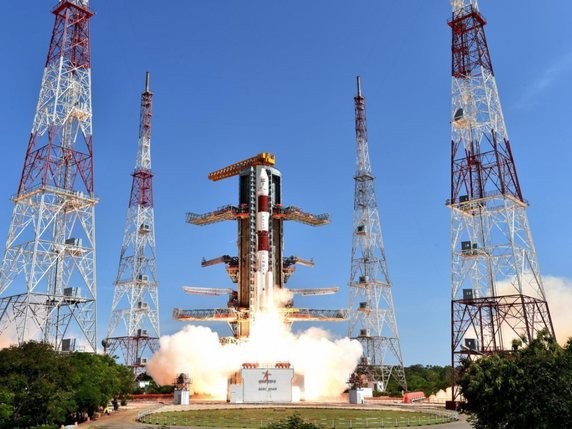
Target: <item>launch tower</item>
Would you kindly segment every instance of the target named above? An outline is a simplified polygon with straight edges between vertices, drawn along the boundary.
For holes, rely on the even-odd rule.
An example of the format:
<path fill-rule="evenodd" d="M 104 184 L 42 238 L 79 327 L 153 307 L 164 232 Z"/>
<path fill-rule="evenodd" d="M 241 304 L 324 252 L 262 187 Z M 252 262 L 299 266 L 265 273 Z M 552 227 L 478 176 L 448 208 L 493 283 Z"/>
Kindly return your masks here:
<path fill-rule="evenodd" d="M 512 339 L 532 340 L 540 330 L 546 329 L 553 337 L 553 328 L 526 213 L 527 203 L 523 197 L 506 129 L 484 30 L 486 22 L 479 10 L 477 0 L 452 0 L 452 17 L 448 23 L 452 31 L 451 191 L 447 204 L 451 211 L 451 284 L 452 364 L 455 369 L 463 359 L 510 352 Z M 460 397 L 453 370 L 453 402 Z"/>
<path fill-rule="evenodd" d="M 0 332 L 5 332 L 8 327 L 15 329 L 18 343 L 32 340 L 45 341 L 61 351 L 85 350 L 91 352 L 96 352 L 96 254 L 94 210 L 97 201 L 94 191 L 93 162 L 89 18 L 93 15 L 86 0 L 60 0 L 53 9 L 55 21 L 42 79 L 40 92 L 17 193 L 13 197 L 14 207 L 0 273 Z"/>
<path fill-rule="evenodd" d="M 138 149 L 130 196 L 117 276 L 107 337 L 103 342 L 105 352 L 114 355 L 117 350 L 121 351 L 125 365 L 133 369 L 135 374 L 143 372 L 149 356 L 158 350 L 160 333 L 159 326 L 158 280 L 156 269 L 155 235 L 151 161 L 151 141 L 152 93 L 150 89 L 150 76 L 147 72 L 145 88 L 141 95 L 141 104 Z"/>
<path fill-rule="evenodd" d="M 296 263 L 313 267 L 313 262 L 293 256 L 285 257 L 283 253 L 283 222 L 289 219 L 314 226 L 329 223 L 328 215 L 315 215 L 305 212 L 294 206 L 282 206 L 282 175 L 274 166 L 275 158 L 272 154 L 262 153 L 251 158 L 238 162 L 209 174 L 209 179 L 215 181 L 239 175 L 239 206 L 227 205 L 215 211 L 200 215 L 192 213 L 187 213 L 187 222 L 197 225 L 205 225 L 225 220 L 236 220 L 238 224 L 238 256 L 226 255 L 202 262 L 203 267 L 223 262 L 232 282 L 238 284 L 236 288 L 212 288 L 182 287 L 188 294 L 229 295 L 227 308 L 187 310 L 174 309 L 173 317 L 185 321 L 225 321 L 229 323 L 235 339 L 249 337 L 251 325 L 258 312 L 274 305 L 273 300 L 294 271 Z M 295 308 L 289 302 L 280 306 L 286 323 L 297 321 L 341 321 L 346 319 L 346 312 L 342 310 L 323 310 Z M 288 289 L 290 294 L 319 295 L 335 293 L 338 288 Z"/>
<path fill-rule="evenodd" d="M 357 159 L 355 182 L 352 253 L 348 333 L 349 337 L 357 340 L 362 344 L 363 354 L 356 372 L 367 376 L 368 380 L 378 384 L 378 388 L 383 391 L 392 376 L 403 389 L 407 389 L 390 281 L 383 243 L 379 213 L 369 155 L 365 108 L 365 99 L 361 91 L 360 77 L 357 76 L 357 94 L 354 98 Z"/>

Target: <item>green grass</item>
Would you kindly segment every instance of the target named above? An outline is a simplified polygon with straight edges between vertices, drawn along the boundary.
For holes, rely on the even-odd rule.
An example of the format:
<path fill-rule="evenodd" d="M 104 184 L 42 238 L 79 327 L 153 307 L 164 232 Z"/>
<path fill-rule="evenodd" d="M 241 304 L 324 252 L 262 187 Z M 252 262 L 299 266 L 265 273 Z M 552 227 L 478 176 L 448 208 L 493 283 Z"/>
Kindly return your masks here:
<path fill-rule="evenodd" d="M 198 427 L 259 428 L 264 427 L 271 423 L 282 420 L 295 413 L 299 414 L 305 421 L 313 423 L 323 428 L 363 428 L 402 427 L 451 422 L 449 417 L 422 412 L 413 412 L 393 410 L 330 409 L 326 408 L 298 408 L 273 407 L 269 408 L 262 408 L 202 410 L 168 412 L 149 414 L 140 420 L 146 424 L 189 426 Z"/>

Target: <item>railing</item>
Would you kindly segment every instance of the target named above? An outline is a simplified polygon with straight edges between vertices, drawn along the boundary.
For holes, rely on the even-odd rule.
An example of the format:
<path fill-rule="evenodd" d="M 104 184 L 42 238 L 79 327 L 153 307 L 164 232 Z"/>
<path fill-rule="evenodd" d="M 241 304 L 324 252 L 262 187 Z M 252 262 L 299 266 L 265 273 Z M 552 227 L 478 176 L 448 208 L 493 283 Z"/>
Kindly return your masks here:
<path fill-rule="evenodd" d="M 462 208 L 464 206 L 468 207 L 472 204 L 477 204 L 482 202 L 486 200 L 490 200 L 494 198 L 507 198 L 512 200 L 516 203 L 522 205 L 529 206 L 528 200 L 524 199 L 522 201 L 510 193 L 508 192 L 504 194 L 497 190 L 491 190 L 484 192 L 483 197 L 477 197 L 461 202 L 459 199 L 459 197 L 454 200 L 449 199 L 451 198 L 446 199 L 445 204 L 446 206 L 457 205 Z"/>
<path fill-rule="evenodd" d="M 280 206 L 275 208 L 273 213 L 273 217 L 282 218 L 286 220 L 291 220 L 296 221 L 313 226 L 324 225 L 329 223 L 329 214 L 319 214 L 317 215 L 309 213 L 303 211 L 299 208 L 294 206 L 282 207 Z"/>
<path fill-rule="evenodd" d="M 343 321 L 347 320 L 348 316 L 347 310 L 314 309 L 300 308 L 293 308 L 286 312 L 286 319 L 291 322 L 298 321 Z"/>
<path fill-rule="evenodd" d="M 186 213 L 186 222 L 196 225 L 205 225 L 222 221 L 229 220 L 235 220 L 239 209 L 231 205 L 227 205 L 210 212 L 204 214 L 190 213 Z"/>
<path fill-rule="evenodd" d="M 328 419 L 324 418 L 320 419 L 305 419 L 305 422 L 311 423 L 323 429 L 376 428 L 407 427 L 442 424 L 453 422 L 458 420 L 458 416 L 453 414 L 442 415 L 438 414 L 433 414 L 429 415 L 405 417 L 406 416 L 394 417 L 383 417 L 345 418 Z M 214 418 L 205 416 L 193 416 L 183 413 L 179 416 L 174 416 L 173 414 L 159 413 L 151 414 L 144 411 L 137 420 L 145 424 L 162 425 L 202 427 L 233 428 L 262 428 L 278 421 L 276 417 L 255 418 L 223 417 Z"/>
<path fill-rule="evenodd" d="M 237 319 L 237 312 L 233 309 L 229 308 L 211 309 L 204 309 L 186 310 L 175 308 L 172 313 L 172 317 L 177 320 L 181 320 L 226 321 L 233 321 Z"/>
<path fill-rule="evenodd" d="M 143 410 L 137 415 L 136 420 L 140 422 L 145 422 L 147 417 L 152 415 L 156 416 L 158 414 L 151 414 L 153 413 L 160 408 L 164 406 L 163 404 L 158 404 Z"/>

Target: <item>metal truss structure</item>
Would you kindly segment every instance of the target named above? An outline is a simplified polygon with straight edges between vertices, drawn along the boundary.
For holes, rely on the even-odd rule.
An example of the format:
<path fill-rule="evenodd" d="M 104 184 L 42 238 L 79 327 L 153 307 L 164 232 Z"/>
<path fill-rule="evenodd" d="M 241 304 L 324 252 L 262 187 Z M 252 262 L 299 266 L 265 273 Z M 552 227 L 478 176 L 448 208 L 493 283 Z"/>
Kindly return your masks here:
<path fill-rule="evenodd" d="M 238 218 L 244 218 L 248 217 L 248 212 L 247 207 L 237 207 L 230 205 L 226 205 L 214 211 L 203 214 L 189 213 L 186 214 L 186 222 L 197 225 L 205 225 L 228 220 L 234 220 Z M 297 207 L 291 206 L 285 207 L 277 206 L 273 213 L 273 218 L 278 219 L 298 221 L 298 222 L 313 226 L 323 225 L 329 223 L 329 217 L 325 214 L 314 215 L 303 211 Z"/>
<path fill-rule="evenodd" d="M 296 256 L 283 257 L 283 221 L 296 221 L 312 226 L 324 225 L 330 221 L 327 214 L 317 215 L 305 212 L 294 206 L 282 206 L 282 179 L 280 171 L 274 168 L 275 160 L 274 154 L 262 153 L 255 156 L 232 164 L 209 174 L 208 179 L 215 181 L 239 175 L 239 202 L 238 206 L 228 205 L 204 214 L 187 213 L 186 218 L 187 222 L 196 225 L 205 225 L 228 220 L 236 220 L 238 224 L 238 256 L 225 255 L 201 262 L 204 267 L 224 262 L 231 281 L 237 285 L 236 289 L 222 288 L 182 287 L 187 293 L 209 295 L 228 295 L 227 308 L 187 310 L 174 309 L 173 318 L 183 321 L 223 321 L 230 325 L 234 337 L 238 340 L 249 337 L 251 323 L 255 320 L 257 311 L 261 309 L 261 303 L 257 291 L 257 252 L 260 234 L 257 230 L 257 218 L 260 214 L 261 204 L 257 195 L 257 184 L 261 176 L 267 176 L 268 184 L 268 207 L 263 207 L 269 219 L 267 235 L 268 241 L 269 271 L 273 272 L 271 290 L 285 289 L 285 284 L 295 270 L 297 264 L 314 267 L 313 261 L 303 259 Z M 296 321 L 332 322 L 347 320 L 347 312 L 343 310 L 322 310 L 294 308 L 292 300 L 284 305 L 280 310 L 284 316 L 284 324 L 290 324 Z M 337 292 L 337 288 L 325 288 L 321 289 L 300 289 L 290 290 L 291 295 L 323 295 Z"/>
<path fill-rule="evenodd" d="M 532 340 L 541 329 L 555 335 L 552 324 L 526 213 L 527 202 L 523 198 L 505 125 L 484 30 L 486 22 L 479 10 L 477 0 L 452 0 L 452 18 L 448 23 L 452 30 L 451 191 L 447 204 L 451 211 L 451 312 L 452 333 L 451 344 L 453 369 L 458 367 L 463 359 L 484 355 L 511 352 L 513 339 Z M 453 370 L 453 401 L 459 400 L 459 392 Z"/>
<path fill-rule="evenodd" d="M 14 328 L 18 343 L 33 340 L 49 343 L 57 350 L 65 352 L 77 350 L 96 353 L 96 258 L 94 210 L 97 199 L 94 193 L 93 174 L 91 85 L 89 20 L 94 13 L 89 9 L 87 0 L 60 0 L 52 10 L 55 20 L 35 114 L 17 194 L 13 197 L 14 207 L 0 273 L 0 334 Z"/>
<path fill-rule="evenodd" d="M 231 323 L 240 320 L 247 320 L 250 313 L 232 308 L 206 309 L 184 310 L 175 308 L 173 311 L 173 318 L 180 321 L 225 321 Z M 346 321 L 348 316 L 347 311 L 343 310 L 307 309 L 302 308 L 287 308 L 283 310 L 285 322 L 290 323 L 298 321 L 311 322 L 329 322 Z"/>
<path fill-rule="evenodd" d="M 348 336 L 359 341 L 363 348 L 363 355 L 356 371 L 365 375 L 383 391 L 392 377 L 403 389 L 407 389 L 391 287 L 383 243 L 381 227 L 372 171 L 369 157 L 365 108 L 365 99 L 361 92 L 360 78 L 357 76 L 357 94 L 355 98 L 355 114 L 357 161 L 355 180 L 352 252 L 349 311 Z"/>
<path fill-rule="evenodd" d="M 107 336 L 103 341 L 105 352 L 112 355 L 120 350 L 125 365 L 133 370 L 135 374 L 144 372 L 148 357 L 158 350 L 160 333 L 159 319 L 158 282 L 156 267 L 155 235 L 151 161 L 151 140 L 152 94 L 149 84 L 149 73 L 147 73 L 145 89 L 141 96 L 141 110 L 138 149 L 135 169 L 132 175 L 132 185 L 117 275 Z"/>

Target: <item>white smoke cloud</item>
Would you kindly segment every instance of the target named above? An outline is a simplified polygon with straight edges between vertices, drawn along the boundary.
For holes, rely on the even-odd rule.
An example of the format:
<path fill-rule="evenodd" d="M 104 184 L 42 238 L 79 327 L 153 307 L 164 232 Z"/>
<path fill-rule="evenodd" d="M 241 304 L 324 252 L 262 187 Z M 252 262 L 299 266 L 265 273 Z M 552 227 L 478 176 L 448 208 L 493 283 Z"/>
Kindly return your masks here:
<path fill-rule="evenodd" d="M 572 307 L 572 280 L 567 278 L 551 276 L 543 276 L 544 286 L 555 332 L 556 338 L 559 344 L 563 345 L 567 342 L 568 338 L 572 337 L 572 313 L 570 310 Z"/>
<path fill-rule="evenodd" d="M 8 348 L 9 347 L 16 344 L 16 341 L 9 337 L 4 335 L 1 335 L 0 338 L 0 349 Z"/>
<path fill-rule="evenodd" d="M 147 364 L 147 371 L 159 385 L 165 385 L 172 384 L 177 375 L 181 373 L 189 374 L 192 380 L 192 391 L 210 394 L 219 399 L 223 399 L 226 395 L 227 378 L 238 368 L 239 363 L 233 353 L 226 353 L 219 341 L 218 335 L 207 327 L 189 325 L 174 335 L 160 337 L 160 349 Z"/>
<path fill-rule="evenodd" d="M 10 326 L 0 334 L 0 349 L 3 349 L 9 347 L 13 345 L 17 345 L 18 341 L 17 340 L 17 335 L 15 329 L 11 326 Z"/>
<path fill-rule="evenodd" d="M 572 279 L 562 277 L 550 276 L 542 276 L 543 285 L 557 341 L 560 345 L 564 345 L 572 335 L 572 313 L 569 308 L 572 308 Z M 523 289 L 522 293 L 529 296 L 541 298 L 539 291 L 535 289 L 537 284 L 536 280 L 529 273 L 522 278 Z M 507 280 L 497 282 L 496 289 L 499 296 L 518 293 L 518 289 L 513 282 Z M 510 350 L 512 340 L 517 338 L 517 334 L 510 329 L 505 324 L 502 328 L 502 335 L 504 342 L 504 347 Z M 467 333 L 467 337 L 476 337 L 477 335 L 471 328 Z"/>
<path fill-rule="evenodd" d="M 450 387 L 445 388 L 447 389 L 442 389 L 436 392 L 436 393 L 429 396 L 428 401 L 432 403 L 444 403 L 452 398 L 452 388 Z"/>
<path fill-rule="evenodd" d="M 252 327 L 250 336 L 240 343 L 221 345 L 217 334 L 207 327 L 190 325 L 172 336 L 165 336 L 160 339 L 160 349 L 147 364 L 147 371 L 158 384 L 171 384 L 179 373 L 188 373 L 192 381 L 191 389 L 196 393 L 210 394 L 215 398 L 222 399 L 226 397 L 228 377 L 238 371 L 245 362 L 265 364 L 273 364 L 277 362 L 290 362 L 296 373 L 304 377 L 304 399 L 309 400 L 323 399 L 339 396 L 347 386 L 346 381 L 357 364 L 362 352 L 362 348 L 359 342 L 348 338 L 332 339 L 329 333 L 319 328 L 311 328 L 299 334 L 293 334 L 282 321 L 281 315 L 277 312 L 259 312 Z"/>

